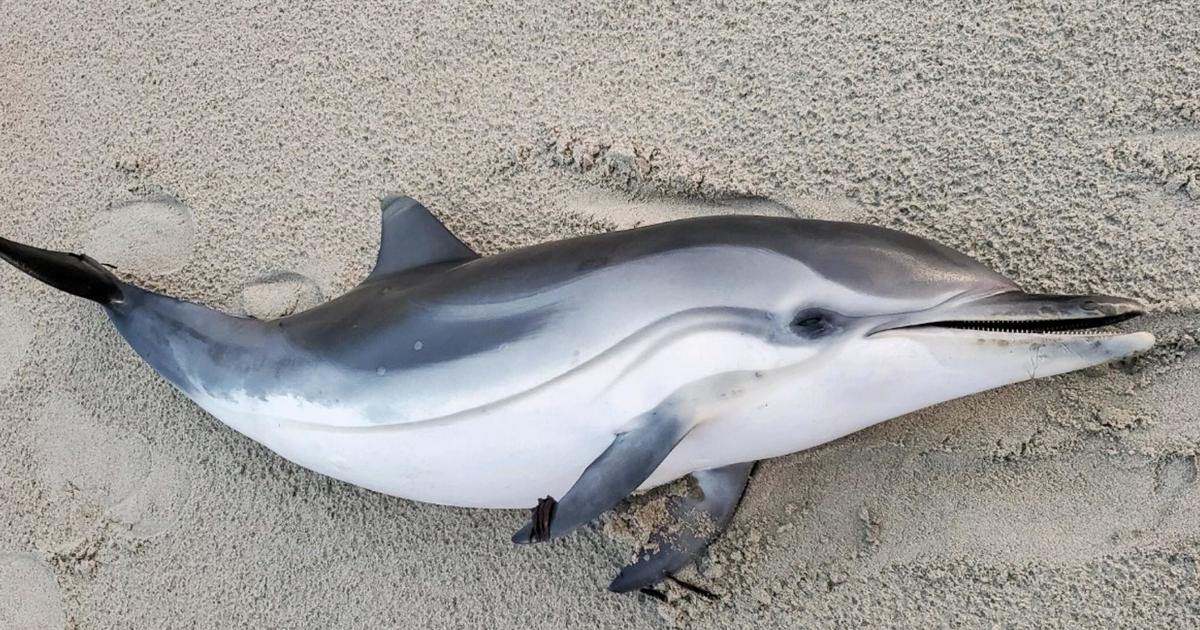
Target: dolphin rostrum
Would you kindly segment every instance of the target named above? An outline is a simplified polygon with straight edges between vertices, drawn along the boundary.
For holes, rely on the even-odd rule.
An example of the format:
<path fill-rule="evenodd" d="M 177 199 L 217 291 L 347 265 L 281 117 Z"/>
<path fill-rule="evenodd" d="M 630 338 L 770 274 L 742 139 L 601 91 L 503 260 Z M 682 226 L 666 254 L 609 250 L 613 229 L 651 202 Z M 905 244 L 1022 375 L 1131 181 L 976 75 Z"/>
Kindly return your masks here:
<path fill-rule="evenodd" d="M 1079 370 L 1148 349 L 1153 335 L 1097 330 L 1143 313 L 1141 304 L 1121 297 L 1031 294 L 960 252 L 902 232 L 859 224 L 753 216 L 708 216 L 565 240 L 480 257 L 451 234 L 424 206 L 404 196 L 383 201 L 383 230 L 377 265 L 364 282 L 343 296 L 304 312 L 270 321 L 239 318 L 132 286 L 87 256 L 48 251 L 0 239 L 0 257 L 44 283 L 99 303 L 135 351 L 195 403 L 233 428 L 305 468 L 383 493 L 433 503 L 485 508 L 533 508 L 531 521 L 513 540 L 533 543 L 565 535 L 607 511 L 631 493 L 692 475 L 704 494 L 671 505 L 681 525 L 658 535 L 609 587 L 622 592 L 649 586 L 694 561 L 729 523 L 755 462 L 809 448 L 926 406 L 1012 383 Z"/>

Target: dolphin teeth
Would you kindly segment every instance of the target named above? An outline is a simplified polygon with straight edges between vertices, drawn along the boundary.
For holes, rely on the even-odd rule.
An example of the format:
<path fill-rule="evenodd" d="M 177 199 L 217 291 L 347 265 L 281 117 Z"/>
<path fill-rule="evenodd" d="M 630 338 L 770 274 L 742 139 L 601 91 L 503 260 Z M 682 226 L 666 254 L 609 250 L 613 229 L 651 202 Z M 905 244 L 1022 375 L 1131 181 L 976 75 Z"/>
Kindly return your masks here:
<path fill-rule="evenodd" d="M 1048 320 L 952 320 L 932 322 L 918 325 L 917 327 L 936 327 L 996 333 L 1029 334 L 1094 334 L 1095 329 L 1119 323 L 1136 316 L 1135 312 L 1101 317 Z"/>

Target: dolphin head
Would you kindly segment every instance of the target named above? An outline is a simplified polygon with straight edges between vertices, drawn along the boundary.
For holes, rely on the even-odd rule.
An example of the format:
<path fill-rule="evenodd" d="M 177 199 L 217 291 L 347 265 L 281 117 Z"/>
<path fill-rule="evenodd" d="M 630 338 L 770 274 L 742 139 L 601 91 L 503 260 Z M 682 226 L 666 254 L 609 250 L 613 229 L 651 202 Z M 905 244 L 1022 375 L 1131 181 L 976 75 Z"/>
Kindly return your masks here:
<path fill-rule="evenodd" d="M 788 253 L 812 272 L 805 297 L 787 308 L 792 334 L 822 346 L 823 351 L 796 366 L 808 383 L 820 383 L 819 388 L 805 388 L 805 395 L 828 400 L 855 400 L 867 424 L 944 401 L 1020 381 L 1075 371 L 1129 356 L 1152 347 L 1155 338 L 1147 332 L 1119 332 L 1110 327 L 1142 314 L 1145 308 L 1134 300 L 1103 295 L 1052 295 L 1023 292 L 1015 283 L 968 256 L 928 240 L 884 228 L 847 224 L 821 223 L 801 227 L 797 246 Z"/>

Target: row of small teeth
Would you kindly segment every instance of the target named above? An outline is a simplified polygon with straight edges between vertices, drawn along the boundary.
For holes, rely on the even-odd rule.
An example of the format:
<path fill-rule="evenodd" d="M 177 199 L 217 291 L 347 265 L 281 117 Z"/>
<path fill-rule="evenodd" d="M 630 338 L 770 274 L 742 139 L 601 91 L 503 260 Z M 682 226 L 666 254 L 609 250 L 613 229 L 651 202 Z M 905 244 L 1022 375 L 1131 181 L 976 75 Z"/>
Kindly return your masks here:
<path fill-rule="evenodd" d="M 1026 334 L 1066 334 L 1081 335 L 1096 334 L 1100 332 L 1095 328 L 1078 328 L 1074 327 L 1057 329 L 1052 326 L 1039 329 L 1009 327 L 1006 322 L 992 321 L 981 321 L 979 322 L 949 322 L 935 325 L 943 327 L 968 330 L 974 330 L 984 332 Z"/>

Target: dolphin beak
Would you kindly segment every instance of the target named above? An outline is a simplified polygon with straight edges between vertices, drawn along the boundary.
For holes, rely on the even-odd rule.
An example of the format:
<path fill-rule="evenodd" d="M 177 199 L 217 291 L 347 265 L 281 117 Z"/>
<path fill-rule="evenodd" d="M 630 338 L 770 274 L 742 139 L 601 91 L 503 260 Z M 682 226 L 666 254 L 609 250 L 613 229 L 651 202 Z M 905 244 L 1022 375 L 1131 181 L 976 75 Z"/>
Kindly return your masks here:
<path fill-rule="evenodd" d="M 927 310 L 880 317 L 875 329 L 865 335 L 862 354 L 876 357 L 875 364 L 899 365 L 903 368 L 879 367 L 878 386 L 900 399 L 944 400 L 1021 381 L 1077 371 L 1135 355 L 1152 347 L 1155 340 L 1150 332 L 1131 332 L 1112 327 L 1146 312 L 1143 306 L 1134 300 L 1100 295 L 1041 295 L 1012 290 L 984 295 L 965 295 Z M 926 378 L 918 379 L 924 389 L 918 391 L 907 375 L 920 371 Z M 898 380 L 913 391 L 905 391 L 891 383 Z"/>
<path fill-rule="evenodd" d="M 1099 329 L 1129 320 L 1145 313 L 1145 307 L 1135 300 L 1103 295 L 1067 295 L 1033 294 L 1017 291 L 1006 291 L 1000 293 L 953 303 L 925 311 L 910 313 L 890 319 L 873 329 L 869 334 L 902 329 L 953 329 L 1016 334 L 1112 334 Z"/>
<path fill-rule="evenodd" d="M 987 329 L 1003 332 L 1049 333 L 1091 330 L 1119 323 L 1144 314 L 1146 309 L 1137 301 L 1125 298 L 1099 295 L 1085 295 L 1079 296 L 1036 294 L 1013 291 L 998 294 L 960 304 L 935 314 L 933 321 L 915 322 L 909 325 L 933 325 L 946 328 Z"/>

